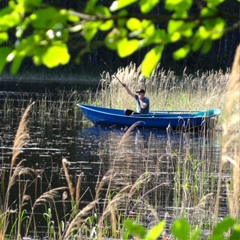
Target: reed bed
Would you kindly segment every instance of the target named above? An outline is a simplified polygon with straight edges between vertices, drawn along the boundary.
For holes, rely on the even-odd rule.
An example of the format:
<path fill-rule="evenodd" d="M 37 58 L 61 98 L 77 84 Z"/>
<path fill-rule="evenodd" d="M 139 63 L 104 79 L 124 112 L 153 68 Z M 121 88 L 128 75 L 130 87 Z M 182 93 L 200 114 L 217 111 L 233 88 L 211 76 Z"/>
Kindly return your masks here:
<path fill-rule="evenodd" d="M 140 133 L 133 134 L 125 133 L 121 139 L 109 138 L 107 145 L 102 146 L 101 155 L 105 156 L 104 149 L 111 156 L 109 168 L 113 170 L 114 174 L 109 184 L 111 189 L 128 189 L 129 186 L 135 186 L 134 194 L 129 190 L 124 203 L 125 207 L 118 205 L 118 213 L 125 218 L 129 218 L 149 228 L 158 223 L 158 221 L 165 219 L 166 223 L 165 233 L 168 239 L 174 239 L 170 230 L 174 219 L 186 218 L 191 225 L 197 228 L 205 231 L 205 237 L 209 235 L 214 225 L 213 219 L 217 188 L 218 171 L 220 152 L 216 152 L 214 146 L 216 143 L 216 136 L 212 133 L 200 136 L 195 136 L 191 134 L 182 132 L 177 134 L 169 129 L 165 139 L 160 142 L 155 140 L 157 136 L 153 133 L 149 137 L 147 141 Z M 221 210 L 220 215 L 227 214 L 228 210 L 223 204 L 226 199 L 226 195 L 222 195 Z"/>
<path fill-rule="evenodd" d="M 103 72 L 101 75 L 100 88 L 101 90 L 96 93 L 96 98 L 92 103 L 109 107 L 125 109 L 126 108 L 135 109 L 135 100 L 128 95 L 126 90 L 122 86 L 119 80 L 128 85 L 131 90 L 134 91 L 141 88 L 146 89 L 146 95 L 151 99 L 151 110 L 198 110 L 216 108 L 223 110 L 222 118 L 224 115 L 224 108 L 227 96 L 226 88 L 229 82 L 230 70 L 229 68 L 225 73 L 223 70 L 215 71 L 214 70 L 201 73 L 200 71 L 193 74 L 187 74 L 187 67 L 181 76 L 177 76 L 173 71 L 161 69 L 160 65 L 155 69 L 150 78 L 144 78 L 140 71 L 140 66 L 138 67 L 133 63 L 124 68 L 119 68 L 117 72 L 111 76 L 109 72 Z"/>
<path fill-rule="evenodd" d="M 25 109 L 32 101 L 36 102 L 32 108 L 31 113 L 32 121 L 36 121 L 40 120 L 43 125 L 45 125 L 51 122 L 51 119 L 59 119 L 60 122 L 66 122 L 73 127 L 79 124 L 81 118 L 81 114 L 76 104 L 90 98 L 92 94 L 88 91 L 79 93 L 75 90 L 67 91 L 62 90 L 57 93 L 52 93 L 47 91 L 44 93 L 33 93 L 21 92 L 15 93 L 9 92 L 11 93 L 4 92 L 1 96 L 0 102 L 2 103 L 3 107 L 3 117 L 5 121 L 10 121 L 13 117 L 22 115 Z M 20 121 L 20 118 L 17 119 Z"/>

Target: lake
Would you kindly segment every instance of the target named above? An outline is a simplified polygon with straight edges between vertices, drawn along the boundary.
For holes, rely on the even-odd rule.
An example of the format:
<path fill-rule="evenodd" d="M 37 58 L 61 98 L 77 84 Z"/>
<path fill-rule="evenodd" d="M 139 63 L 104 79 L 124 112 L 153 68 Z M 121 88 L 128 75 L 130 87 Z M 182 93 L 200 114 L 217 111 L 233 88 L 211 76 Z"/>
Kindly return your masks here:
<path fill-rule="evenodd" d="M 17 163 L 24 159 L 24 168 L 35 170 L 33 174 L 18 179 L 11 187 L 9 205 L 12 210 L 19 209 L 19 190 L 24 191 L 24 195 L 29 197 L 24 206 L 28 219 L 31 214 L 34 201 L 47 191 L 64 186 L 69 187 L 69 181 L 66 177 L 66 172 L 62 164 L 62 158 L 66 159 L 68 172 L 74 194 L 79 190 L 79 209 L 82 209 L 94 200 L 97 192 L 98 196 L 98 202 L 94 209 L 99 219 L 106 210 L 109 202 L 116 201 L 116 196 L 120 199 L 117 203 L 117 216 L 136 220 L 147 227 L 153 226 L 160 220 L 165 219 L 167 224 L 166 231 L 170 228 L 173 220 L 185 216 L 193 225 L 199 225 L 208 232 L 212 224 L 220 156 L 221 133 L 217 132 L 197 133 L 175 132 L 170 129 L 165 131 L 136 128 L 128 134 L 127 129 L 103 128 L 91 126 L 75 105 L 78 100 L 84 101 L 87 97 L 76 93 L 62 93 L 56 96 L 49 93 L 40 94 L 32 93 L 1 92 L 0 96 L 1 166 L 1 205 L 4 205 L 12 154 L 13 143 L 17 128 L 25 108 L 30 102 L 35 101 L 29 116 L 29 131 L 30 139 L 21 150 Z M 28 235 L 33 236 L 35 231 L 39 237 L 49 236 L 49 226 L 51 225 L 53 229 L 57 229 L 57 221 L 67 224 L 71 210 L 71 191 L 61 190 L 59 195 L 52 201 L 48 200 L 34 209 L 34 217 L 37 223 L 34 231 L 34 225 L 30 224 L 30 230 Z M 220 203 L 220 217 L 227 214 L 226 198 L 222 197 Z M 26 231 L 27 222 L 23 219 L 21 227 L 22 232 Z M 18 217 L 17 213 L 13 213 L 10 219 L 12 224 Z M 27 179 L 29 183 L 25 186 L 22 182 Z M 12 225 L 8 225 L 8 231 L 12 231 Z"/>

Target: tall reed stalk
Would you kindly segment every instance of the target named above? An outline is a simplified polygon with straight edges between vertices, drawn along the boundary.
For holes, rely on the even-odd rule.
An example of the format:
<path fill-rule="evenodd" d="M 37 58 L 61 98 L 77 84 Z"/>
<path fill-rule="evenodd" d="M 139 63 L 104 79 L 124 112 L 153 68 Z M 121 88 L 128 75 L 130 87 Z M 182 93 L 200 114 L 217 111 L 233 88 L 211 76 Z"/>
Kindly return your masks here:
<path fill-rule="evenodd" d="M 21 176 L 22 166 L 23 161 L 21 161 L 14 167 L 15 163 L 16 165 L 17 158 L 21 152 L 21 148 L 26 144 L 29 138 L 28 125 L 28 116 L 31 109 L 34 103 L 31 103 L 26 109 L 22 117 L 14 140 L 13 147 L 11 163 L 10 165 L 9 178 L 8 186 L 6 191 L 3 209 L 1 217 L 1 221 L 3 221 L 3 224 L 1 228 L 1 235 L 3 240 L 5 238 L 5 234 L 8 226 L 9 221 L 8 220 L 9 215 L 11 212 L 11 208 L 9 208 L 9 203 L 10 191 L 15 182 L 18 180 L 18 176 Z M 19 214 L 22 212 L 21 209 L 21 200 L 23 196 L 20 196 L 19 200 L 20 202 L 19 208 L 20 213 Z M 18 226 L 19 230 L 20 226 Z"/>
<path fill-rule="evenodd" d="M 228 200 L 230 215 L 235 218 L 237 218 L 239 214 L 239 208 L 240 186 L 240 123 L 240 66 L 240 44 L 236 51 L 236 52 L 231 72 L 230 79 L 228 86 L 227 93 L 227 100 L 225 110 L 225 117 L 223 127 L 222 157 L 220 163 L 219 171 L 218 188 L 216 200 L 215 213 L 215 222 L 218 218 L 219 208 L 219 202 L 221 191 L 221 185 L 223 170 L 227 163 L 231 164 L 233 168 L 232 183 L 233 187 L 231 191 L 227 183 Z"/>

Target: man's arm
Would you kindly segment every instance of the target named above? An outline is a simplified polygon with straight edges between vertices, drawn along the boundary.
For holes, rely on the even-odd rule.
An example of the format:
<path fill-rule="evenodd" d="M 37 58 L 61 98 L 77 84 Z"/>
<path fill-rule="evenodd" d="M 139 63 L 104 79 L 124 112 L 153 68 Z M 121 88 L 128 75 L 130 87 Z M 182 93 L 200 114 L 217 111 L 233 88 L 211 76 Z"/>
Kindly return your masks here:
<path fill-rule="evenodd" d="M 127 85 L 123 83 L 122 86 L 125 87 L 128 93 L 129 94 L 133 97 L 135 98 L 135 95 L 137 94 L 135 94 L 129 89 Z"/>

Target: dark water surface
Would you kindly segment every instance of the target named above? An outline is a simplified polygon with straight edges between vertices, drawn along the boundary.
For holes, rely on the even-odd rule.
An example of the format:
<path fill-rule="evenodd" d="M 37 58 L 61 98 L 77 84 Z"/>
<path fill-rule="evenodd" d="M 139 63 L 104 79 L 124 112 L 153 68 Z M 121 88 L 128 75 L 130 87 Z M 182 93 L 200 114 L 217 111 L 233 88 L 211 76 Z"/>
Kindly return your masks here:
<path fill-rule="evenodd" d="M 39 96 L 29 115 L 29 128 L 30 140 L 23 148 L 17 162 L 26 159 L 24 166 L 34 168 L 37 172 L 38 186 L 29 187 L 27 192 L 33 199 L 38 197 L 46 191 L 56 187 L 67 186 L 65 175 L 62 165 L 62 159 L 66 158 L 69 164 L 69 174 L 75 187 L 79 174 L 83 174 L 81 185 L 81 196 L 80 208 L 85 206 L 95 198 L 96 185 L 109 170 L 113 169 L 115 174 L 111 182 L 111 186 L 116 192 L 129 185 L 133 185 L 143 175 L 149 172 L 149 178 L 140 187 L 139 195 L 142 205 L 133 201 L 129 211 L 129 215 L 138 213 L 142 216 L 139 221 L 147 226 L 155 223 L 153 215 L 144 210 L 145 206 L 143 202 L 147 199 L 148 203 L 157 212 L 159 220 L 165 218 L 169 227 L 173 219 L 183 215 L 183 207 L 186 214 L 193 218 L 193 210 L 196 218 L 191 220 L 196 224 L 201 214 L 202 222 L 209 220 L 214 197 L 210 198 L 201 211 L 194 208 L 204 195 L 215 194 L 220 155 L 220 138 L 218 133 L 208 134 L 176 133 L 170 130 L 168 132 L 154 130 L 138 129 L 133 130 L 130 134 L 126 134 L 126 129 L 107 129 L 90 126 L 84 127 L 85 120 L 76 106 L 70 94 L 60 104 L 60 100 L 51 100 L 47 97 Z M 0 118 L 1 148 L 1 205 L 4 204 L 7 181 L 4 176 L 9 172 L 13 142 L 21 116 L 25 108 L 30 101 L 29 96 L 25 96 L 5 94 L 1 99 Z M 46 229 L 46 220 L 42 217 L 49 207 L 46 203 L 44 207 L 40 207 L 35 211 L 39 229 L 44 236 Z M 63 208 L 62 197 L 60 196 L 57 203 L 60 218 L 64 218 L 69 208 Z M 18 203 L 18 188 L 16 184 L 11 193 L 12 208 Z M 223 199 L 223 215 L 226 210 Z M 97 213 L 101 214 L 100 206 Z M 26 206 L 29 213 L 31 208 Z"/>

